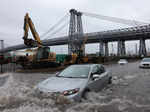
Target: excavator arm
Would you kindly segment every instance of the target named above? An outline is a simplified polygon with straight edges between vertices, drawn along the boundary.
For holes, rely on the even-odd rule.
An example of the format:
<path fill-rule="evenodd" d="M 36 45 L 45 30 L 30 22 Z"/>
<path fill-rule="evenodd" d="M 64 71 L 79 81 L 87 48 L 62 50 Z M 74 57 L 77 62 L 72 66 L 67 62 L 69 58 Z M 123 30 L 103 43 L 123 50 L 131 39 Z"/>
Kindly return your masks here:
<path fill-rule="evenodd" d="M 33 23 L 31 19 L 32 18 L 30 18 L 28 13 L 27 12 L 24 18 L 24 37 L 23 35 L 24 44 L 28 46 L 29 47 L 34 47 L 32 46 L 37 47 L 35 46 L 41 47 L 42 46 L 42 42 L 41 41 L 38 33 L 37 33 Z M 28 38 L 28 37 L 29 27 L 34 38 L 34 40 L 30 38 Z"/>

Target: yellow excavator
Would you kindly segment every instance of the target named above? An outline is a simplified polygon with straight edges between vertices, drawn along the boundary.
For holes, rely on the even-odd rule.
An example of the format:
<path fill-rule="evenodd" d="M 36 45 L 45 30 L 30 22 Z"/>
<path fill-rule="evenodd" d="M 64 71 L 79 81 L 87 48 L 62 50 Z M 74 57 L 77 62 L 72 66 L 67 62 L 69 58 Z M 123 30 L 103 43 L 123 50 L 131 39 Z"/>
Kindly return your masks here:
<path fill-rule="evenodd" d="M 26 57 L 25 61 L 23 62 L 22 63 L 23 67 L 26 68 L 40 68 L 44 67 L 42 68 L 49 67 L 54 67 L 58 66 L 58 63 L 56 61 L 56 54 L 52 52 L 50 52 L 50 48 L 47 46 L 43 46 L 38 33 L 37 33 L 33 23 L 27 12 L 24 18 L 24 37 L 23 35 L 24 44 L 29 47 L 37 47 L 37 49 L 35 51 L 34 55 L 31 55 L 33 56 L 27 54 Z M 34 38 L 35 39 L 29 38 L 28 37 L 29 27 L 30 29 L 32 34 Z"/>
<path fill-rule="evenodd" d="M 64 65 L 76 64 L 87 63 L 88 63 L 89 59 L 87 55 L 86 57 L 83 52 L 84 50 L 85 44 L 87 40 L 87 37 L 84 37 L 84 39 L 79 50 L 78 49 L 77 53 L 72 53 L 72 54 L 67 56 L 65 62 L 64 60 Z"/>

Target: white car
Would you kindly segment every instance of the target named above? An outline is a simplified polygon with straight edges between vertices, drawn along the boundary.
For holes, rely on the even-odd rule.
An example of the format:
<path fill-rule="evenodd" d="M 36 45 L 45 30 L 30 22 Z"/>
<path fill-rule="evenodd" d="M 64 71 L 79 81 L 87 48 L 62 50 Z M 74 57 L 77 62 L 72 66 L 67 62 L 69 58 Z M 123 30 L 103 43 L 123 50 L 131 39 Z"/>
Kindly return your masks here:
<path fill-rule="evenodd" d="M 83 65 L 77 64 L 79 65 L 72 65 L 68 67 L 61 72 L 57 74 L 57 75 L 53 77 L 49 77 L 49 78 L 39 83 L 36 88 L 36 92 L 41 94 L 44 93 L 56 93 L 64 96 L 69 99 L 73 99 L 76 101 L 80 101 L 82 97 L 85 98 L 86 98 L 86 93 L 90 91 L 98 91 L 102 89 L 106 84 L 111 83 L 111 79 L 112 77 L 110 73 L 101 65 L 97 64 L 89 64 Z"/>
<path fill-rule="evenodd" d="M 143 58 L 141 62 L 140 63 L 139 67 L 142 68 L 150 68 L 150 58 Z"/>
<path fill-rule="evenodd" d="M 118 64 L 123 65 L 128 63 L 129 62 L 125 59 L 120 59 L 118 62 Z"/>

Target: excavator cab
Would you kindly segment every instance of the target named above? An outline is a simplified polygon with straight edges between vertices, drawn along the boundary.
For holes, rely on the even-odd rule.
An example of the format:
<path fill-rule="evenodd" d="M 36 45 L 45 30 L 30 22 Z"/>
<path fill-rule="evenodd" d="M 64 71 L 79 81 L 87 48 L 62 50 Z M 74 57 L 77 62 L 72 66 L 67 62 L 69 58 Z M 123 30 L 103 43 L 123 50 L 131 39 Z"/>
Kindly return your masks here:
<path fill-rule="evenodd" d="M 37 50 L 36 56 L 36 60 L 39 61 L 42 59 L 48 59 L 49 55 L 50 49 L 49 47 L 39 47 Z"/>

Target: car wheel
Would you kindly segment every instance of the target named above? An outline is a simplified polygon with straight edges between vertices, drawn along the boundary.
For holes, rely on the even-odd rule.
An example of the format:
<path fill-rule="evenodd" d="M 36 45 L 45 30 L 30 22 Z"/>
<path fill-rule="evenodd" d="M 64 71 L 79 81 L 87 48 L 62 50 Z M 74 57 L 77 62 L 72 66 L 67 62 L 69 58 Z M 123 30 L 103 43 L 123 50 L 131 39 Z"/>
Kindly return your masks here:
<path fill-rule="evenodd" d="M 83 99 L 87 100 L 88 98 L 88 94 L 90 91 L 91 90 L 87 89 L 83 92 L 82 97 Z"/>
<path fill-rule="evenodd" d="M 108 81 L 108 84 L 112 84 L 112 77 L 110 77 Z"/>

